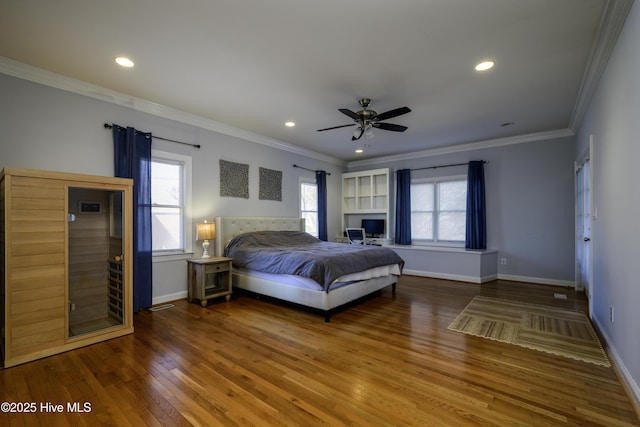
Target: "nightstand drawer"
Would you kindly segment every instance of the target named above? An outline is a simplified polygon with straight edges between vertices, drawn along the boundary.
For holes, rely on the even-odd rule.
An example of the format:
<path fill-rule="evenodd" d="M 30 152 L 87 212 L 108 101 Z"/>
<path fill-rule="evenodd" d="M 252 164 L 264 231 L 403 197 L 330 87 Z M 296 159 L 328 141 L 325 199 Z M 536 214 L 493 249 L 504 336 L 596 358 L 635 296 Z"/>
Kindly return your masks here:
<path fill-rule="evenodd" d="M 205 266 L 205 269 L 206 273 L 211 273 L 229 271 L 230 269 L 230 262 L 220 262 L 222 263 L 210 264 Z"/>

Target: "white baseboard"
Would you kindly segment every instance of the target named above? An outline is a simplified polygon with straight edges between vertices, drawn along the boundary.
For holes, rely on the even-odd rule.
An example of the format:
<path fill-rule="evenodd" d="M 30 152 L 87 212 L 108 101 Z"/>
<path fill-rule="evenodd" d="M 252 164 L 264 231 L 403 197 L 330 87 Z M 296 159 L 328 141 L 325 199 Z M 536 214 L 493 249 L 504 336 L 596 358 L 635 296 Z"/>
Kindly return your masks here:
<path fill-rule="evenodd" d="M 640 412 L 640 388 L 631 375 L 616 350 L 601 324 L 596 317 L 591 317 L 591 319 L 596 325 L 598 331 L 606 342 L 607 350 L 608 354 L 613 360 L 615 368 L 622 378 L 625 384 L 632 395 L 631 397 L 636 408 L 636 410 Z"/>
<path fill-rule="evenodd" d="M 171 294 L 163 295 L 155 297 L 152 298 L 152 305 L 154 305 L 163 304 L 171 301 L 175 301 L 181 299 L 187 299 L 188 297 L 188 291 L 187 290 L 183 291 L 182 291 Z"/>
<path fill-rule="evenodd" d="M 544 278 L 525 276 L 499 274 L 495 275 L 482 276 L 471 276 L 436 272 L 408 269 L 404 269 L 403 273 L 408 275 L 458 281 L 481 284 L 496 280 L 504 280 L 520 282 L 540 284 L 553 286 L 570 287 L 575 287 L 575 281 L 568 281 Z"/>
<path fill-rule="evenodd" d="M 561 280 L 535 277 L 514 275 L 498 274 L 498 280 L 504 280 L 522 282 L 539 284 L 555 286 L 570 287 L 575 287 L 575 282 L 573 281 Z"/>
<path fill-rule="evenodd" d="M 404 274 L 422 277 L 427 277 L 448 280 L 460 281 L 464 282 L 475 283 L 479 284 L 488 282 L 499 278 L 495 275 L 485 276 L 484 277 L 476 276 L 470 276 L 444 273 L 424 271 L 407 269 L 403 269 L 403 274 Z"/>

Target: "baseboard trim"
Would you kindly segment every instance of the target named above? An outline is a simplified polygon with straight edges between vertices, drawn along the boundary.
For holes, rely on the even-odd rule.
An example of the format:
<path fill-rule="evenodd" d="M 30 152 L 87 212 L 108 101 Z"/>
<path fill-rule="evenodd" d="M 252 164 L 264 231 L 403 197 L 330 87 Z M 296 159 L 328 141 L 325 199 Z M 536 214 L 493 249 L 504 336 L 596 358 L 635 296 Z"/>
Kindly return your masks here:
<path fill-rule="evenodd" d="M 458 281 L 473 283 L 479 284 L 488 282 L 498 279 L 497 275 L 481 276 L 483 277 L 475 276 L 470 276 L 444 273 L 423 271 L 418 270 L 404 269 L 403 274 L 422 277 L 426 277 L 440 279 Z"/>
<path fill-rule="evenodd" d="M 409 275 L 415 276 L 449 280 L 480 284 L 489 282 L 495 280 L 503 280 L 554 286 L 569 287 L 575 287 L 575 281 L 569 281 L 545 278 L 525 276 L 500 274 L 483 276 L 471 276 L 427 271 L 407 269 L 403 269 L 403 273 Z"/>
<path fill-rule="evenodd" d="M 615 348 L 611 343 L 612 342 L 606 333 L 602 325 L 597 318 L 592 316 L 591 319 L 595 324 L 599 333 L 606 343 L 606 351 L 610 358 L 613 359 L 613 366 L 616 373 L 621 379 L 624 387 L 629 395 L 635 410 L 640 418 L 640 387 L 634 380 Z"/>
<path fill-rule="evenodd" d="M 152 305 L 164 304 L 165 303 L 182 299 L 187 299 L 188 297 L 188 293 L 185 289 L 185 291 L 175 292 L 177 293 L 163 295 L 156 297 L 152 298 Z"/>
<path fill-rule="evenodd" d="M 502 280 L 531 283 L 554 286 L 571 287 L 575 287 L 575 282 L 573 281 L 552 279 L 546 278 L 535 277 L 514 275 L 502 274 L 498 274 L 498 279 Z"/>

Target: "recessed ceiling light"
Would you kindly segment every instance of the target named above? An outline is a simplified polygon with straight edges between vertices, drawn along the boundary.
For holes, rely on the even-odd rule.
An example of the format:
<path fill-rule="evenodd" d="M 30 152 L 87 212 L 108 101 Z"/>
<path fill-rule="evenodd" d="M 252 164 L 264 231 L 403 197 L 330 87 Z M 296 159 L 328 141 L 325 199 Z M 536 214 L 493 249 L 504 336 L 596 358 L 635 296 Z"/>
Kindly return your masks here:
<path fill-rule="evenodd" d="M 475 70 L 478 71 L 485 71 L 490 69 L 494 67 L 495 63 L 495 62 L 488 60 L 480 63 L 475 66 Z"/>
<path fill-rule="evenodd" d="M 361 149 L 357 149 L 356 148 L 355 153 L 361 153 L 365 150 Z"/>
<path fill-rule="evenodd" d="M 295 127 L 295 122 L 291 121 L 287 121 L 286 123 L 285 121 L 285 126 L 288 127 Z"/>
<path fill-rule="evenodd" d="M 124 57 L 117 57 L 116 59 L 115 57 L 115 62 L 119 65 L 123 67 L 130 68 L 134 66 L 135 65 L 133 61 L 128 58 Z"/>

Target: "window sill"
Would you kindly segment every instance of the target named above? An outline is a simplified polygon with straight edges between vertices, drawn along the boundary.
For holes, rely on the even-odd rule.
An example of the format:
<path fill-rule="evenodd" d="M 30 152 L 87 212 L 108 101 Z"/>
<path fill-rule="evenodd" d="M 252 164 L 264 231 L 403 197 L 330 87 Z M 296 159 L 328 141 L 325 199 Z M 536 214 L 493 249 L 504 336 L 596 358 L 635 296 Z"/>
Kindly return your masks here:
<path fill-rule="evenodd" d="M 152 262 L 155 263 L 161 262 L 182 261 L 187 260 L 192 258 L 194 252 L 183 252 L 179 253 L 157 254 L 152 255 Z"/>

